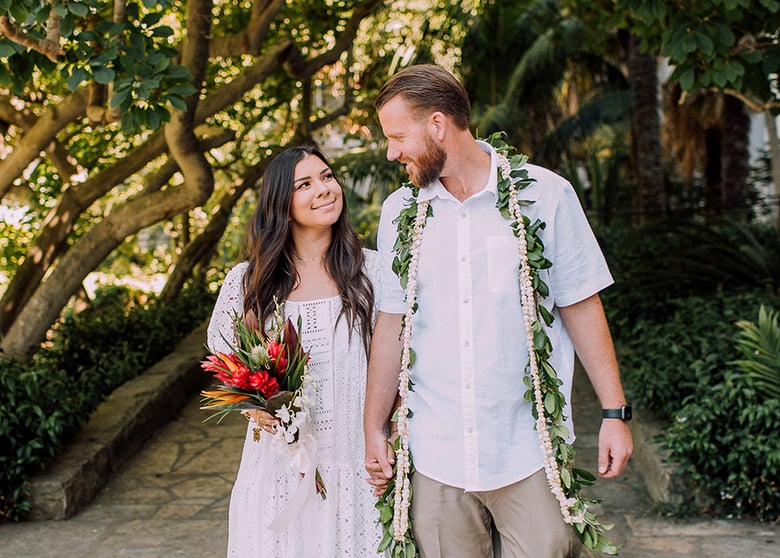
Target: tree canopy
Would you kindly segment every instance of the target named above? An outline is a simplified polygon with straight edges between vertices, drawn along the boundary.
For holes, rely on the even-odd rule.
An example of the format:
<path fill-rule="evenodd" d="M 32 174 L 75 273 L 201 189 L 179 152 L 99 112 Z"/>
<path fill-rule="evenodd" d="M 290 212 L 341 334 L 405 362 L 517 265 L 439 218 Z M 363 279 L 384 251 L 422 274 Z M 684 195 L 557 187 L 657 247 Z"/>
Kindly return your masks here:
<path fill-rule="evenodd" d="M 376 144 L 378 137 L 371 101 L 373 94 L 393 69 L 415 61 L 454 59 L 450 46 L 469 13 L 469 7 L 409 0 L 390 5 L 380 0 L 258 0 L 254 1 L 192 0 L 185 2 L 137 0 L 0 0 L 0 198 L 5 209 L 20 208 L 20 220 L 0 224 L 10 241 L 0 249 L 1 268 L 10 274 L 0 302 L 0 331 L 3 354 L 24 361 L 32 355 L 67 304 L 84 291 L 84 278 L 123 251 L 131 259 L 157 266 L 167 279 L 160 296 L 172 299 L 194 274 L 205 274 L 237 206 L 258 184 L 268 158 L 284 146 L 296 143 L 319 143 L 326 151 L 358 143 Z M 160 231 L 175 244 L 165 253 L 158 250 Z"/>

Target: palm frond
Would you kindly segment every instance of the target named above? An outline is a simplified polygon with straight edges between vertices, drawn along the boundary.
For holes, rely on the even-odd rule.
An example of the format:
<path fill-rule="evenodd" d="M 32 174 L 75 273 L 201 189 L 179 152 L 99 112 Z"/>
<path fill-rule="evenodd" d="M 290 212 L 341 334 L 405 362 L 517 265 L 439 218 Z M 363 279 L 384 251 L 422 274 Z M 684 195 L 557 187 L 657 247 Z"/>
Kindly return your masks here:
<path fill-rule="evenodd" d="M 571 117 L 565 120 L 547 135 L 536 151 L 536 157 L 541 161 L 549 162 L 555 159 L 555 155 L 562 152 L 573 142 L 582 140 L 592 134 L 601 126 L 628 120 L 631 109 L 631 99 L 629 90 L 605 90 L 594 95 Z"/>
<path fill-rule="evenodd" d="M 768 398 L 780 399 L 780 322 L 778 312 L 767 309 L 761 304 L 757 323 L 742 321 L 736 323 L 741 330 L 737 340 L 737 348 L 745 357 L 735 363 L 752 378 L 757 389 Z"/>

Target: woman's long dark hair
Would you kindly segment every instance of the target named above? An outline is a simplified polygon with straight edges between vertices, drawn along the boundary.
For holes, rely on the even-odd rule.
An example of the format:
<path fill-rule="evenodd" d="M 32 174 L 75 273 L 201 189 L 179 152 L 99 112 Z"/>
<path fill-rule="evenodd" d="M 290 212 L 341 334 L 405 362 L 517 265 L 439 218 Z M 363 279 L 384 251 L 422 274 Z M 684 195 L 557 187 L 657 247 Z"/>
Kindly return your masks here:
<path fill-rule="evenodd" d="M 274 297 L 283 302 L 300 280 L 295 268 L 293 256 L 294 249 L 291 231 L 291 211 L 295 165 L 310 154 L 316 156 L 329 166 L 326 158 L 318 149 L 308 146 L 299 146 L 286 149 L 274 158 L 264 173 L 257 206 L 249 226 L 244 244 L 244 250 L 249 265 L 244 277 L 244 314 L 253 311 L 263 325 L 274 313 Z M 345 315 L 350 327 L 350 336 L 357 324 L 367 353 L 371 334 L 374 295 L 372 285 L 363 270 L 364 258 L 360 241 L 347 219 L 347 204 L 344 196 L 342 212 L 332 227 L 332 240 L 326 255 L 326 267 L 337 286 L 342 300 L 342 312 L 338 319 Z"/>

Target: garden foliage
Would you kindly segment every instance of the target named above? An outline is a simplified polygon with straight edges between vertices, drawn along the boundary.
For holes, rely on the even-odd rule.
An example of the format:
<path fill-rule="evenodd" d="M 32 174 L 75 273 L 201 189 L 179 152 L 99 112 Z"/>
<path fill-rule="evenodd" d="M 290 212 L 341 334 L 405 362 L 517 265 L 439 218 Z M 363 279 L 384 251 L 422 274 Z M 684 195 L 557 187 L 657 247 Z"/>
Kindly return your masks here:
<path fill-rule="evenodd" d="M 664 428 L 661 440 L 676 465 L 675 473 L 696 490 L 700 507 L 686 510 L 720 516 L 748 517 L 768 521 L 780 520 L 780 487 L 776 476 L 780 466 L 780 401 L 761 377 L 777 378 L 780 349 L 775 316 L 780 306 L 780 275 L 777 271 L 777 233 L 761 227 L 725 226 L 709 230 L 691 224 L 621 234 L 605 230 L 601 236 L 619 285 L 605 294 L 605 303 L 612 321 L 626 392 L 640 412 L 659 420 Z"/>
<path fill-rule="evenodd" d="M 103 291 L 89 310 L 66 317 L 53 334 L 50 343 L 40 351 L 29 365 L 23 366 L 12 360 L 0 358 L 0 522 L 23 520 L 30 509 L 28 480 L 33 473 L 42 469 L 106 396 L 119 385 L 136 376 L 165 355 L 184 337 L 207 318 L 215 300 L 203 287 L 189 287 L 175 302 L 165 305 L 132 295 L 126 290 L 114 287 Z"/>

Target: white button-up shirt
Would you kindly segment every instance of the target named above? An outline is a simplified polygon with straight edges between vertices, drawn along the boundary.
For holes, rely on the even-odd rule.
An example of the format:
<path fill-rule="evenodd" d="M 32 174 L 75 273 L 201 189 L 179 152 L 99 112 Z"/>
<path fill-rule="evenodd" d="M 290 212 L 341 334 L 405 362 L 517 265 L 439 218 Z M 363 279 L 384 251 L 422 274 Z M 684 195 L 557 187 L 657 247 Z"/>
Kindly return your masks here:
<path fill-rule="evenodd" d="M 524 401 L 525 386 L 522 380 L 528 357 L 520 300 L 517 243 L 509 224 L 496 209 L 496 154 L 488 144 L 479 142 L 483 149 L 491 153 L 492 171 L 483 190 L 461 203 L 438 181 L 419 191 L 419 200 L 430 200 L 433 211 L 424 229 L 417 278 L 419 307 L 412 320 L 412 344 L 417 356 L 412 372 L 413 390 L 409 392 L 410 422 L 410 443 L 415 466 L 421 474 L 443 483 L 473 491 L 493 490 L 522 480 L 542 468 L 543 462 L 529 403 Z M 553 262 L 552 268 L 541 273 L 551 292 L 544 304 L 557 318 L 548 333 L 553 344 L 552 364 L 563 381 L 562 392 L 569 401 L 574 364 L 574 349 L 556 309 L 585 299 L 612 283 L 612 278 L 572 186 L 563 178 L 541 167 L 528 165 L 529 175 L 537 181 L 520 192 L 519 198 L 535 202 L 522 208 L 533 224 L 538 217 L 547 225 L 540 235 L 545 245 L 545 256 Z M 398 314 L 406 310 L 405 294 L 391 268 L 397 228 L 393 222 L 410 197 L 410 189 L 404 188 L 393 193 L 383 204 L 378 236 L 382 278 L 381 311 Z"/>

